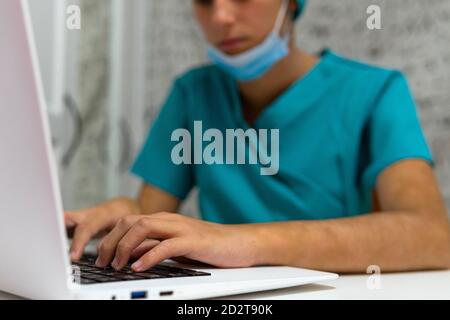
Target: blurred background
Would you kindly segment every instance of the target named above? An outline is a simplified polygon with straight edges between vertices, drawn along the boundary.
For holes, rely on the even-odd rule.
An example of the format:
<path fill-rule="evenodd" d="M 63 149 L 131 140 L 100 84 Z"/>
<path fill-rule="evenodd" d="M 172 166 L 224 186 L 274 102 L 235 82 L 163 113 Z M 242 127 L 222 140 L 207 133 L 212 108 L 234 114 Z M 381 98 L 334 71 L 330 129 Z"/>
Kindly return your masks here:
<path fill-rule="evenodd" d="M 30 4 L 52 128 L 54 149 L 58 162 L 65 209 L 73 209 L 87 207 L 118 195 L 135 196 L 141 183 L 129 174 L 128 170 L 146 135 L 165 97 L 174 77 L 190 67 L 206 62 L 205 45 L 191 14 L 191 0 L 28 0 Z M 402 70 L 407 76 L 419 107 L 419 113 L 436 161 L 436 171 L 448 208 L 450 208 L 450 0 L 310 0 L 305 14 L 297 25 L 298 44 L 312 53 L 327 47 L 342 55 L 374 64 Z M 382 30 L 368 30 L 366 25 L 368 5 L 380 5 L 382 12 Z M 70 30 L 65 27 L 68 5 L 78 5 L 81 9 L 81 30 Z M 184 213 L 196 215 L 196 195 L 195 190 L 183 208 Z"/>

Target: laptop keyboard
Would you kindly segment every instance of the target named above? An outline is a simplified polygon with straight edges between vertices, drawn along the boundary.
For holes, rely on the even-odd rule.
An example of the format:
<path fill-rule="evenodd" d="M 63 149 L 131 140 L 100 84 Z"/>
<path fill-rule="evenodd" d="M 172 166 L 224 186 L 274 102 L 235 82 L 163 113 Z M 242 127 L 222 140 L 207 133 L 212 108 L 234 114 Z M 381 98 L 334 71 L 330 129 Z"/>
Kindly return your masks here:
<path fill-rule="evenodd" d="M 129 264 L 121 270 L 117 271 L 111 267 L 101 268 L 95 266 L 96 256 L 84 256 L 79 262 L 73 263 L 74 282 L 78 282 L 81 284 L 92 284 L 125 281 L 157 279 L 181 277 L 208 276 L 212 274 L 204 272 L 161 264 L 155 266 L 143 272 L 134 272 L 131 268 L 131 264 Z"/>

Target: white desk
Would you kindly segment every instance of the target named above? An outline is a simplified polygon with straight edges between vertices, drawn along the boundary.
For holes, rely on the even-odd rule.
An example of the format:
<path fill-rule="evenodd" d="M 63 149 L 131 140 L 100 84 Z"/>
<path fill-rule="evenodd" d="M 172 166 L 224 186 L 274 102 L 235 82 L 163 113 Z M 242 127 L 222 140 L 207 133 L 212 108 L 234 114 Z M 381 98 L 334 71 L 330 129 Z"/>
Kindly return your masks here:
<path fill-rule="evenodd" d="M 292 288 L 229 297 L 229 299 L 282 299 L 286 300 L 337 299 L 343 300 L 356 299 L 368 300 L 391 299 L 450 299 L 450 271 L 443 271 L 407 273 L 385 274 L 380 275 L 380 288 L 375 290 L 370 275 L 346 275 L 332 281 L 325 282 L 321 284 L 314 284 Z"/>
<path fill-rule="evenodd" d="M 448 271 L 424 272 L 410 273 L 382 274 L 379 279 L 381 287 L 378 289 L 374 289 L 373 282 L 369 281 L 371 285 L 367 285 L 370 275 L 361 275 L 341 276 L 339 279 L 321 284 L 314 284 L 285 289 L 275 290 L 258 293 L 248 294 L 228 297 L 228 299 L 290 299 L 298 300 L 303 299 L 307 300 L 314 299 L 450 299 L 450 270 Z M 11 299 L 16 299 L 18 298 L 5 293 L 0 292 L 0 300 Z"/>

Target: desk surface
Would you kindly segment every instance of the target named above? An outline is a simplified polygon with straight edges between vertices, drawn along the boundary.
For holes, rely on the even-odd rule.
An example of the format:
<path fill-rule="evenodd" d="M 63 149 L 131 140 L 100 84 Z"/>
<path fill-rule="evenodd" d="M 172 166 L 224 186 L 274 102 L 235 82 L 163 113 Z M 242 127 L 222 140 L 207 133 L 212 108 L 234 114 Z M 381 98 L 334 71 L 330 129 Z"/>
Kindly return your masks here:
<path fill-rule="evenodd" d="M 312 299 L 419 299 L 450 299 L 450 271 L 443 271 L 407 273 L 385 274 L 380 275 L 379 278 L 369 275 L 348 275 L 342 276 L 338 279 L 320 284 L 314 284 L 285 289 L 275 290 L 257 293 L 247 294 L 228 297 L 228 299 L 294 299 L 303 299 L 307 300 Z M 18 298 L 0 291 L 0 300 L 18 299 Z"/>

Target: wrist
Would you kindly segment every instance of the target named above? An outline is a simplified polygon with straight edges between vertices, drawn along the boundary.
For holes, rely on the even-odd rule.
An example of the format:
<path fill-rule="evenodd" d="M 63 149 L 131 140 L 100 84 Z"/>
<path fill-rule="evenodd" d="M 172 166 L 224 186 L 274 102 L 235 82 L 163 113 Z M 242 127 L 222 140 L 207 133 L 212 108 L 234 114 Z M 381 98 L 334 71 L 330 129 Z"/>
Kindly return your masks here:
<path fill-rule="evenodd" d="M 302 222 L 295 222 L 267 223 L 239 225 L 238 227 L 242 235 L 243 244 L 240 246 L 246 248 L 253 266 L 262 265 L 299 265 L 299 261 L 304 259 L 301 256 L 301 240 L 298 232 L 302 226 Z"/>
<path fill-rule="evenodd" d="M 106 203 L 105 209 L 111 213 L 109 214 L 114 213 L 114 215 L 120 216 L 120 217 L 129 215 L 140 214 L 140 208 L 137 202 L 133 199 L 125 197 L 119 197 L 121 198 L 116 198 Z"/>
<path fill-rule="evenodd" d="M 132 198 L 121 198 L 123 199 L 123 203 L 128 207 L 130 213 L 133 214 L 139 215 L 142 214 L 142 211 L 138 201 Z"/>
<path fill-rule="evenodd" d="M 269 224 L 243 224 L 234 226 L 236 229 L 235 234 L 238 235 L 237 244 L 238 246 L 236 250 L 246 257 L 248 262 L 247 264 L 252 266 L 267 265 L 275 265 L 280 264 L 275 253 L 279 251 L 278 240 L 276 236 L 269 229 Z"/>

